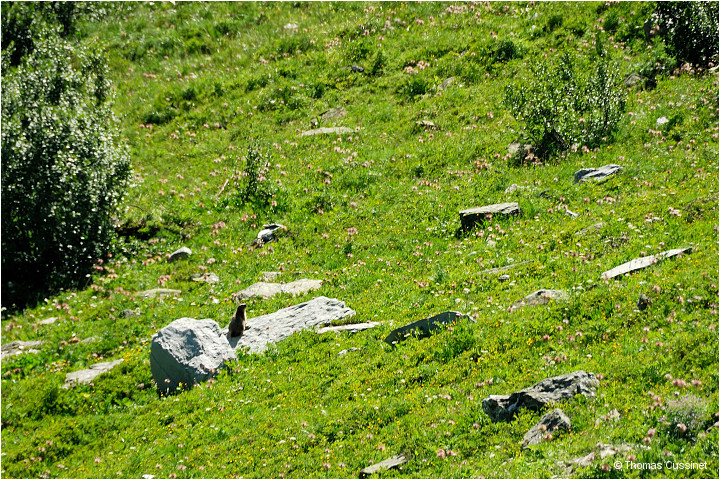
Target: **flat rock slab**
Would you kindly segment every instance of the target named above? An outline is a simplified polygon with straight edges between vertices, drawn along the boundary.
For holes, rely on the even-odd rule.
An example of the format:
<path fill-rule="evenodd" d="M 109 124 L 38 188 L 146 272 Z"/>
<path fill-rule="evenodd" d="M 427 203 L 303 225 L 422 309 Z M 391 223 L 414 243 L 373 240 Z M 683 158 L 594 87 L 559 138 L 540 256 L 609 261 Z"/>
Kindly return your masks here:
<path fill-rule="evenodd" d="M 0 350 L 1 354 L 1 358 L 9 357 L 26 353 L 34 354 L 40 352 L 33 347 L 39 347 L 44 343 L 41 341 L 21 341 L 17 340 L 7 343 L 3 343 Z"/>
<path fill-rule="evenodd" d="M 644 257 L 637 258 L 616 267 L 603 273 L 601 277 L 606 280 L 609 280 L 616 277 L 643 269 L 655 264 L 662 259 L 669 258 L 683 254 L 692 252 L 692 247 L 675 249 Z"/>
<path fill-rule="evenodd" d="M 220 280 L 218 276 L 214 273 L 196 273 L 191 276 L 192 281 L 211 284 L 217 284 Z"/>
<path fill-rule="evenodd" d="M 156 289 L 152 289 L 141 292 L 138 295 L 143 298 L 152 298 L 159 297 L 161 298 L 166 296 L 175 295 L 179 295 L 182 293 L 180 290 L 172 289 L 158 288 Z"/>
<path fill-rule="evenodd" d="M 528 306 L 535 306 L 548 304 L 551 301 L 558 301 L 567 300 L 569 297 L 567 293 L 562 290 L 540 289 L 513 303 L 510 307 L 510 312 Z"/>
<path fill-rule="evenodd" d="M 546 405 L 570 399 L 577 395 L 594 398 L 599 383 L 594 374 L 583 371 L 577 371 L 567 374 L 545 379 L 530 387 L 508 395 L 491 395 L 482 401 L 483 411 L 495 422 L 513 420 L 516 414 L 520 409 L 525 408 L 535 411 L 541 411 Z"/>
<path fill-rule="evenodd" d="M 175 391 L 180 385 L 190 386 L 212 378 L 224 366 L 225 362 L 236 358 L 235 351 L 230 345 L 225 334 L 214 320 L 208 319 L 197 320 L 190 318 L 182 318 L 174 321 L 159 331 L 152 340 L 150 352 L 150 362 L 151 372 L 160 392 L 166 393 Z"/>
<path fill-rule="evenodd" d="M 524 435 L 523 442 L 523 448 L 533 445 L 537 445 L 543 441 L 545 435 L 549 433 L 551 434 L 558 430 L 568 431 L 571 427 L 571 422 L 561 409 L 555 409 L 542 417 L 538 423 L 534 426 Z"/>
<path fill-rule="evenodd" d="M 58 317 L 50 317 L 48 318 L 38 322 L 41 325 L 49 325 L 55 323 L 58 319 Z"/>
<path fill-rule="evenodd" d="M 301 137 L 318 135 L 325 134 L 338 134 L 353 133 L 354 131 L 347 127 L 323 127 L 314 129 L 300 133 Z"/>
<path fill-rule="evenodd" d="M 430 336 L 432 331 L 438 330 L 443 325 L 448 325 L 456 322 L 462 318 L 467 318 L 467 315 L 453 311 L 448 311 L 431 317 L 420 320 L 398 328 L 388 334 L 384 341 L 391 345 L 398 343 L 414 335 L 420 338 L 424 338 Z"/>
<path fill-rule="evenodd" d="M 124 361 L 124 359 L 118 359 L 118 360 L 93 364 L 90 368 L 68 373 L 66 376 L 65 383 L 62 388 L 68 388 L 80 384 L 89 384 L 98 376 L 109 371 Z"/>
<path fill-rule="evenodd" d="M 193 252 L 187 247 L 182 247 L 169 255 L 168 262 L 174 262 L 179 260 L 188 258 Z"/>
<path fill-rule="evenodd" d="M 584 182 L 589 180 L 593 180 L 597 181 L 602 180 L 617 173 L 622 170 L 622 166 L 615 164 L 610 164 L 597 168 L 587 168 L 579 170 L 574 174 L 574 183 Z"/>
<path fill-rule="evenodd" d="M 408 462 L 408 459 L 403 455 L 399 455 L 397 456 L 391 457 L 378 463 L 365 468 L 360 471 L 360 478 L 366 478 L 372 475 L 385 471 L 389 469 L 396 468 Z"/>
<path fill-rule="evenodd" d="M 344 332 L 357 333 L 357 332 L 373 328 L 381 324 L 378 322 L 365 322 L 367 323 L 350 324 L 346 325 L 326 327 L 318 329 L 316 333 L 321 334 L 331 332 Z"/>
<path fill-rule="evenodd" d="M 322 285 L 322 280 L 300 279 L 286 284 L 258 282 L 239 292 L 236 295 L 238 299 L 247 299 L 255 297 L 261 297 L 266 299 L 281 293 L 286 293 L 296 295 L 319 289 Z"/>
<path fill-rule="evenodd" d="M 509 202 L 473 208 L 460 211 L 461 229 L 468 230 L 477 225 L 483 225 L 487 220 L 498 216 L 506 218 L 512 216 L 520 215 L 521 211 L 518 202 Z"/>
<path fill-rule="evenodd" d="M 296 332 L 305 329 L 310 329 L 320 325 L 329 325 L 333 320 L 338 320 L 354 315 L 355 311 L 347 307 L 342 301 L 321 296 L 309 301 L 285 308 L 272 313 L 248 319 L 246 329 L 243 335 L 235 337 L 227 337 L 230 344 L 234 349 L 243 349 L 253 353 L 259 353 L 265 350 L 269 343 L 275 343 L 284 339 Z M 228 334 L 227 327 L 222 332 Z"/>

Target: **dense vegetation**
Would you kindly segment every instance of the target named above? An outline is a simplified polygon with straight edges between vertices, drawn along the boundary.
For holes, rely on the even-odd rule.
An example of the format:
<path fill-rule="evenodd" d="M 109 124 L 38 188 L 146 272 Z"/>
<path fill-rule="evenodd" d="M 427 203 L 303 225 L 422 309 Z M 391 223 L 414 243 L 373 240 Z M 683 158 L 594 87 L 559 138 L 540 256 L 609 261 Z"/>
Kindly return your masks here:
<path fill-rule="evenodd" d="M 128 143 L 133 180 L 114 225 L 119 237 L 96 259 L 88 288 L 62 291 L 21 312 L 2 312 L 2 341 L 43 340 L 37 351 L 2 359 L 2 475 L 6 477 L 357 477 L 360 468 L 403 452 L 412 458 L 402 469 L 383 472 L 386 477 L 718 477 L 718 91 L 716 26 L 691 30 L 704 57 L 684 59 L 654 3 L 621 2 L 535 3 L 153 3 L 80 4 L 63 42 L 103 46 L 122 136 Z M 261 279 L 265 271 L 281 271 L 284 282 L 300 277 L 324 279 L 323 288 L 311 294 L 250 300 L 250 318 L 321 295 L 338 298 L 357 311 L 354 321 L 380 320 L 382 326 L 355 334 L 299 332 L 262 355 L 244 355 L 209 383 L 168 397 L 156 395 L 148 359 L 151 336 L 177 317 L 212 318 L 224 327 L 235 310 L 231 294 Z M 524 451 L 521 437 L 542 415 L 524 410 L 509 424 L 493 424 L 481 408 L 484 397 L 517 391 L 547 377 L 584 369 L 600 378 L 597 399 L 578 398 L 562 404 L 573 429 Z M 379 340 L 396 327 L 448 309 L 470 313 L 474 321 L 458 323 L 425 340 L 411 339 L 392 349 Z M 523 215 L 460 235 L 458 212 L 464 208 L 517 200 Z M 601 273 L 636 257 L 690 245 L 693 252 L 610 282 L 601 280 Z M 61 389 L 66 374 L 103 360 L 126 360 L 88 385 Z M 511 303 L 540 288 L 565 289 L 570 300 L 509 312 Z M 623 165 L 621 172 L 601 183 L 573 183 L 574 171 L 611 163 Z M 247 248 L 263 223 L 288 225 L 286 236 L 259 249 Z M 625 462 L 707 462 L 706 468 L 690 470 L 624 468 Z M 570 461 L 599 451 L 598 444 L 628 447 L 622 452 L 578 467 Z M 545 128 L 539 101 L 558 102 L 557 129 Z M 136 292 L 162 286 L 183 291 L 179 297 L 144 299 Z M 299 136 L 315 126 L 346 126 L 355 132 L 341 135 Z M 194 251 L 186 261 L 168 263 L 165 256 L 183 245 Z M 191 274 L 206 271 L 221 277 L 215 286 L 192 281 Z M 480 271 L 515 264 L 506 282 Z M 514 141 L 534 144 L 520 159 L 507 148 Z M 321 114 L 340 106 L 346 113 L 329 120 Z M 521 78 L 539 87 L 520 96 Z M 640 293 L 651 299 L 647 310 L 635 306 Z M 550 74 L 565 67 L 572 84 Z M 610 121 L 593 117 L 604 104 Z M 43 52 L 43 44 L 32 41 L 27 50 Z M 3 99 L 9 72 L 3 63 Z M 125 309 L 139 309 L 140 316 L 121 315 Z M 600 221 L 604 227 L 577 234 Z M 689 8 L 687 15 L 711 15 Z"/>

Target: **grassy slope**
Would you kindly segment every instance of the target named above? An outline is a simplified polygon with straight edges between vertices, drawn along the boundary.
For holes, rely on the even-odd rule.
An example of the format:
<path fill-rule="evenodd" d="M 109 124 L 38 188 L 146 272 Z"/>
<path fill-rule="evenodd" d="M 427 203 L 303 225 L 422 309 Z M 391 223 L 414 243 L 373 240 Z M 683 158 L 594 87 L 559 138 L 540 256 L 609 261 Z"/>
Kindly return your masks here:
<path fill-rule="evenodd" d="M 410 464 L 385 476 L 434 477 L 545 477 L 569 474 L 556 464 L 589 453 L 597 443 L 630 444 L 638 461 L 709 461 L 709 469 L 696 471 L 603 471 L 609 459 L 575 471 L 572 476 L 717 476 L 717 428 L 704 436 L 680 436 L 662 421 L 674 396 L 696 395 L 709 402 L 695 434 L 713 426 L 718 403 L 717 272 L 718 176 L 717 75 L 662 75 L 655 91 L 628 90 L 627 112 L 614 141 L 596 151 L 568 153 L 561 161 L 538 167 L 509 168 L 505 156 L 520 127 L 501 104 L 504 86 L 530 71 L 526 64 L 566 49 L 588 56 L 601 26 L 621 18 L 614 36 L 626 39 L 625 48 L 604 35 L 613 59 L 625 75 L 662 56 L 660 43 L 647 44 L 637 33 L 650 5 L 584 3 L 456 7 L 447 4 L 244 4 L 240 3 L 127 5 L 85 28 L 107 46 L 118 94 L 117 106 L 133 157 L 137 182 L 129 194 L 122 220 L 149 229 L 152 239 L 127 239 L 112 262 L 103 264 L 89 289 L 51 297 L 44 305 L 3 321 L 3 341 L 44 339 L 41 353 L 2 361 L 2 474 L 6 477 L 137 477 L 146 473 L 164 477 L 353 477 L 366 465 L 402 452 L 413 454 Z M 234 310 L 230 295 L 272 270 L 282 270 L 284 281 L 299 275 L 327 280 L 320 291 L 294 299 L 284 296 L 249 303 L 251 317 L 322 295 L 341 299 L 357 311 L 356 321 L 380 320 L 382 327 L 354 335 L 299 333 L 262 356 L 244 356 L 213 383 L 159 400 L 152 387 L 148 356 L 150 335 L 174 319 L 186 316 L 227 322 Z M 573 431 L 525 452 L 519 442 L 541 414 L 523 412 L 514 423 L 493 425 L 480 407 L 485 396 L 516 391 L 547 377 L 582 369 L 603 375 L 597 401 L 570 401 L 562 407 L 573 421 Z M 276 186 L 278 207 L 263 210 L 234 205 L 233 175 L 241 168 L 248 143 L 255 140 L 272 165 L 266 176 Z M 391 351 L 379 340 L 393 328 L 431 314 L 454 309 L 471 313 L 477 320 L 421 341 L 411 340 Z M 461 208 L 518 200 L 525 214 L 459 240 L 454 236 Z M 609 284 L 598 280 L 602 272 L 642 254 L 693 245 L 697 251 Z M 357 129 L 353 135 L 299 138 L 315 116 L 336 105 L 348 110 L 336 124 Z M 60 391 L 65 373 L 118 357 L 128 361 L 90 386 Z M 572 288 L 572 301 L 508 313 L 509 304 L 537 288 Z M 252 251 L 246 247 L 264 221 L 287 224 L 290 235 L 268 248 Z M 577 168 L 622 163 L 624 171 L 603 184 L 571 184 Z M 498 45 L 494 37 L 515 43 L 523 57 L 493 65 L 486 54 Z M 178 299 L 142 300 L 133 293 L 160 285 L 184 291 Z M 525 261 L 533 262 L 511 271 L 509 283 L 478 274 L 479 270 Z M 183 244 L 195 252 L 188 262 L 167 265 L 163 257 Z M 222 278 L 212 287 L 188 281 L 203 265 Z M 648 131 L 662 115 L 676 120 L 672 131 L 658 135 Z M 601 220 L 607 227 L 578 238 L 575 232 Z M 645 313 L 634 310 L 640 292 L 654 302 Z M 414 125 L 417 120 L 432 120 L 440 130 L 428 133 Z M 93 343 L 61 344 L 73 336 L 100 338 Z M 119 315 L 125 308 L 140 308 L 142 316 L 126 319 Z M 431 65 L 413 75 L 404 71 L 421 60 Z M 434 88 L 450 75 L 457 80 L 440 94 Z M 534 187 L 508 195 L 503 192 L 512 183 Z M 647 450 L 640 447 L 650 428 L 658 429 Z M 614 409 L 621 415 L 617 421 L 598 421 Z M 48 327 L 36 323 L 52 315 L 60 319 Z M 364 75 L 346 69 L 352 63 L 365 67 Z M 297 33 L 282 30 L 290 21 L 300 26 Z M 339 357 L 337 352 L 353 347 L 361 349 Z M 438 457 L 439 448 L 457 454 Z M 580 216 L 565 216 L 565 206 Z"/>

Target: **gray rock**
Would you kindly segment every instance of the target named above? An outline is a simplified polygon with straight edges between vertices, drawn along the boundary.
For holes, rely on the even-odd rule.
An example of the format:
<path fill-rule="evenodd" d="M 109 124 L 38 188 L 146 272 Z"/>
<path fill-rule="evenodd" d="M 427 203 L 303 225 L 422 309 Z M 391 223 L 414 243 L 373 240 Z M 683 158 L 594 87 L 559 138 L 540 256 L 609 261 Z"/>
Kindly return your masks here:
<path fill-rule="evenodd" d="M 389 333 L 383 341 L 391 345 L 398 343 L 414 335 L 420 338 L 424 338 L 430 336 L 431 332 L 441 328 L 441 325 L 447 325 L 452 324 L 458 321 L 462 318 L 469 318 L 467 315 L 453 311 L 448 311 L 428 318 L 422 319 L 398 328 Z"/>
<path fill-rule="evenodd" d="M 320 114 L 320 119 L 324 122 L 328 122 L 336 120 L 346 116 L 347 112 L 344 108 L 340 107 L 336 107 L 328 110 Z"/>
<path fill-rule="evenodd" d="M 577 217 L 578 215 L 579 214 L 570 210 L 566 207 L 565 210 L 565 214 L 572 217 Z"/>
<path fill-rule="evenodd" d="M 581 395 L 591 398 L 595 397 L 596 389 L 599 383 L 594 374 L 583 371 L 578 371 L 545 379 L 530 387 L 508 395 L 491 395 L 482 401 L 483 411 L 495 422 L 513 420 L 516 414 L 520 409 L 525 408 L 535 411 L 540 411 L 547 405 L 570 399 L 577 395 Z"/>
<path fill-rule="evenodd" d="M 137 317 L 141 315 L 142 313 L 140 309 L 126 309 L 121 312 L 121 316 L 124 318 L 128 318 Z"/>
<path fill-rule="evenodd" d="M 347 133 L 352 133 L 355 131 L 346 127 L 323 127 L 314 129 L 300 133 L 300 137 L 312 136 L 322 134 L 335 134 L 339 135 Z"/>
<path fill-rule="evenodd" d="M 258 353 L 264 351 L 269 343 L 273 343 L 283 340 L 298 331 L 315 327 L 319 325 L 329 325 L 332 321 L 342 319 L 355 314 L 355 311 L 347 307 L 342 301 L 321 296 L 309 301 L 279 310 L 273 313 L 247 319 L 247 328 L 242 336 L 229 338 L 230 345 L 235 349 L 245 349 L 253 353 Z M 223 332 L 227 335 L 227 327 Z"/>
<path fill-rule="evenodd" d="M 498 276 L 498 281 L 502 283 L 510 279 L 510 276 L 506 274 L 505 274 Z"/>
<path fill-rule="evenodd" d="M 291 22 L 283 26 L 283 30 L 292 31 L 297 31 L 298 29 L 298 25 L 296 24 Z"/>
<path fill-rule="evenodd" d="M 93 364 L 90 368 L 71 372 L 66 375 L 65 384 L 61 387 L 66 389 L 79 384 L 89 384 L 98 376 L 112 369 L 124 361 L 124 359 L 118 359 L 118 360 Z"/>
<path fill-rule="evenodd" d="M 40 352 L 32 347 L 39 347 L 44 343 L 41 341 L 23 341 L 17 340 L 7 343 L 3 343 L 0 349 L 0 358 L 4 358 L 22 354 L 27 353 L 34 354 Z"/>
<path fill-rule="evenodd" d="M 86 344 L 95 342 L 99 340 L 100 338 L 96 336 L 93 336 L 85 338 L 79 341 L 82 343 Z"/>
<path fill-rule="evenodd" d="M 527 190 L 531 187 L 518 185 L 513 183 L 513 184 L 506 188 L 504 192 L 506 194 L 512 194 L 520 190 Z"/>
<path fill-rule="evenodd" d="M 214 273 L 196 273 L 191 276 L 192 281 L 211 284 L 215 284 L 219 282 L 219 276 Z"/>
<path fill-rule="evenodd" d="M 174 262 L 183 259 L 187 259 L 192 253 L 192 252 L 189 248 L 185 247 L 181 247 L 181 248 L 177 250 L 171 254 L 170 255 L 168 259 L 168 262 Z"/>
<path fill-rule="evenodd" d="M 585 234 L 593 230 L 598 230 L 602 229 L 605 225 L 605 223 L 603 222 L 598 222 L 575 233 L 575 235 L 580 236 Z"/>
<path fill-rule="evenodd" d="M 554 431 L 561 430 L 568 431 L 571 427 L 571 422 L 561 409 L 555 409 L 542 417 L 538 423 L 534 426 L 524 435 L 523 444 L 523 448 L 541 443 L 544 437 L 548 433 L 553 433 Z"/>
<path fill-rule="evenodd" d="M 321 328 L 317 330 L 317 333 L 320 334 L 331 332 L 345 332 L 356 333 L 364 330 L 373 328 L 381 324 L 377 322 L 367 322 L 365 323 L 361 323 L 327 327 Z"/>
<path fill-rule="evenodd" d="M 562 290 L 540 289 L 528 295 L 522 299 L 517 301 L 511 305 L 510 310 L 511 312 L 523 307 L 530 306 L 544 305 L 550 303 L 551 300 L 560 301 L 568 299 L 568 294 Z"/>
<path fill-rule="evenodd" d="M 436 88 L 440 91 L 444 90 L 448 87 L 455 81 L 455 77 L 450 77 L 446 79 Z"/>
<path fill-rule="evenodd" d="M 661 117 L 657 118 L 656 122 L 657 126 L 661 126 L 666 124 L 670 122 L 670 120 L 666 117 L 662 116 L 664 117 Z"/>
<path fill-rule="evenodd" d="M 41 325 L 49 325 L 55 323 L 58 319 L 58 317 L 50 317 L 48 318 L 38 322 Z"/>
<path fill-rule="evenodd" d="M 640 294 L 640 295 L 637 302 L 637 308 L 641 311 L 642 311 L 646 310 L 650 302 L 650 299 L 644 294 Z"/>
<path fill-rule="evenodd" d="M 138 295 L 143 298 L 151 298 L 160 297 L 160 298 L 171 295 L 180 295 L 182 291 L 174 289 L 156 288 L 157 289 L 152 289 L 141 292 Z"/>
<path fill-rule="evenodd" d="M 634 72 L 627 76 L 624 80 L 624 85 L 627 87 L 632 87 L 638 85 L 643 85 L 646 78 L 636 72 Z"/>
<path fill-rule="evenodd" d="M 462 230 L 469 230 L 476 225 L 483 225 L 488 219 L 496 217 L 506 218 L 512 216 L 520 215 L 521 211 L 517 202 L 510 202 L 467 209 L 460 212 L 461 226 Z"/>
<path fill-rule="evenodd" d="M 258 234 L 251 244 L 253 246 L 261 246 L 271 242 L 277 240 L 279 232 L 283 231 L 287 231 L 287 227 L 283 225 L 279 224 L 265 224 L 263 228 Z"/>
<path fill-rule="evenodd" d="M 574 183 L 584 182 L 589 180 L 593 180 L 597 181 L 605 179 L 621 171 L 623 167 L 616 164 L 609 164 L 598 168 L 589 168 L 578 170 L 574 175 Z"/>
<path fill-rule="evenodd" d="M 299 295 L 311 291 L 319 289 L 322 285 L 322 280 L 304 279 L 300 279 L 286 284 L 258 282 L 235 294 L 238 300 L 248 299 L 255 297 L 261 297 L 266 299 L 278 294 L 283 293 L 295 295 Z"/>
<path fill-rule="evenodd" d="M 385 471 L 389 469 L 396 468 L 408 462 L 408 459 L 403 455 L 399 455 L 387 459 L 379 463 L 370 466 L 365 468 L 360 471 L 360 478 L 366 478 L 372 475 Z"/>
<path fill-rule="evenodd" d="M 282 272 L 262 272 L 263 282 L 270 282 L 282 275 Z"/>
<path fill-rule="evenodd" d="M 353 65 L 349 67 L 352 72 L 358 73 L 362 73 L 364 72 L 364 68 L 360 66 L 356 65 Z"/>
<path fill-rule="evenodd" d="M 223 332 L 215 321 L 208 319 L 197 320 L 190 318 L 182 318 L 172 322 L 157 333 L 151 342 L 150 361 L 151 371 L 159 392 L 166 393 L 175 391 L 179 385 L 192 386 L 213 377 L 224 366 L 225 362 L 236 358 L 235 350 L 230 346 L 227 337 L 227 331 Z"/>
<path fill-rule="evenodd" d="M 421 120 L 415 122 L 416 125 L 422 128 L 428 129 L 435 130 L 438 128 L 432 121 L 425 120 Z"/>
<path fill-rule="evenodd" d="M 350 352 L 359 351 L 360 349 L 356 347 L 352 347 L 348 350 L 349 349 L 340 350 L 342 351 L 338 352 L 338 356 L 341 356 L 346 354 Z"/>
<path fill-rule="evenodd" d="M 644 257 L 637 258 L 625 263 L 605 272 L 601 276 L 602 279 L 608 280 L 625 274 L 634 272 L 648 267 L 655 264 L 661 260 L 667 258 L 669 258 L 683 254 L 692 252 L 692 247 L 675 249 Z"/>

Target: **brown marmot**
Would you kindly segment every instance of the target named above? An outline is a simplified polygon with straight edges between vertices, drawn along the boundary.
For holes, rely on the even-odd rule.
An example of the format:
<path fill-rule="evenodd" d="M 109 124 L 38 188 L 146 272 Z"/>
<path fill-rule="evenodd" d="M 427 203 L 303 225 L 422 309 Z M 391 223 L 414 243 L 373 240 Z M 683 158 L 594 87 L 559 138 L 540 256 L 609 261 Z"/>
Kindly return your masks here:
<path fill-rule="evenodd" d="M 243 303 L 239 305 L 228 326 L 230 336 L 233 337 L 242 335 L 246 328 L 246 323 L 247 319 L 246 314 L 246 307 L 247 305 Z"/>

